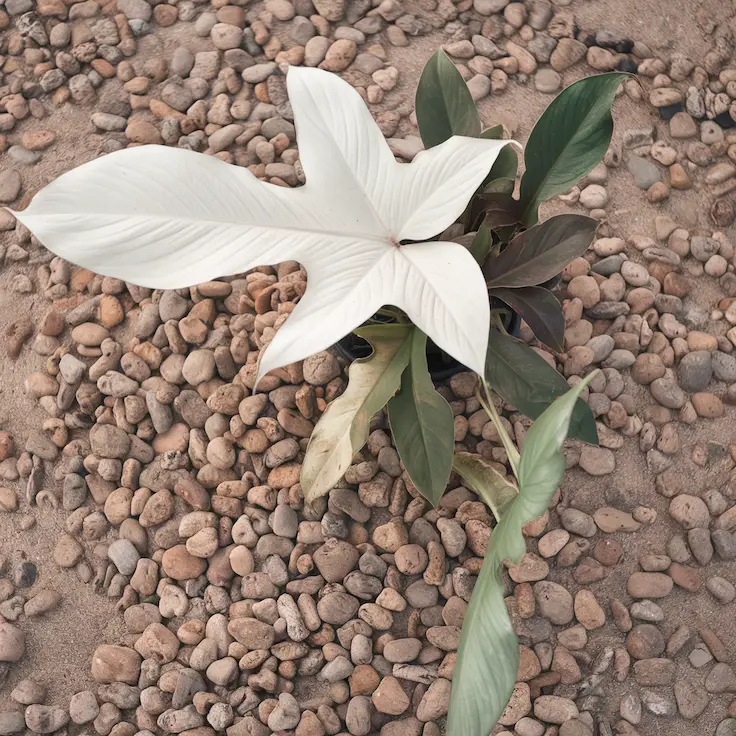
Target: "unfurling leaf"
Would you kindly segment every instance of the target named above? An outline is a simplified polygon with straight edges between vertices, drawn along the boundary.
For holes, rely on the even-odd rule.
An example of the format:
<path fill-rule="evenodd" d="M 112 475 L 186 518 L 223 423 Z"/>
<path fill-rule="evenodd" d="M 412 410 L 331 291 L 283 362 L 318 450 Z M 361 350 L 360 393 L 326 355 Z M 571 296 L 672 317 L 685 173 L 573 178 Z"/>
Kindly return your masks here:
<path fill-rule="evenodd" d="M 476 107 L 469 90 L 462 76 L 444 51 L 438 50 L 425 65 L 417 88 L 415 105 L 417 121 L 422 140 L 426 149 L 438 145 L 455 135 L 473 137 L 478 137 L 481 133 L 481 124 Z"/>
<path fill-rule="evenodd" d="M 371 417 L 383 408 L 400 387 L 402 374 L 410 359 L 412 335 L 416 330 L 408 325 L 365 326 L 355 333 L 372 344 L 373 352 L 369 357 L 355 360 L 350 366 L 348 386 L 344 393 L 328 405 L 311 436 L 302 466 L 300 479 L 305 499 L 309 503 L 329 492 L 341 478 L 350 465 L 353 457 L 365 444 L 368 438 Z"/>
<path fill-rule="evenodd" d="M 553 294 L 546 288 L 535 286 L 514 289 L 508 288 L 495 288 L 490 291 L 491 295 L 496 297 L 507 304 L 527 323 L 534 334 L 540 341 L 559 352 L 563 350 L 563 344 L 565 321 L 559 302 Z"/>
<path fill-rule="evenodd" d="M 565 460 L 560 451 L 579 395 L 590 377 L 556 401 L 540 416 L 527 433 L 519 467 L 519 492 L 516 498 L 502 513 L 501 521 L 493 530 L 489 547 L 464 620 L 454 673 L 446 736 L 487 736 L 503 713 L 516 681 L 519 663 L 519 644 L 505 604 L 501 567 L 506 560 L 516 564 L 526 551 L 522 527 L 545 512 L 558 486 L 565 467 Z"/>
<path fill-rule="evenodd" d="M 465 452 L 455 453 L 453 460 L 453 470 L 461 476 L 467 487 L 474 491 L 489 507 L 498 521 L 500 521 L 508 506 L 513 502 L 519 490 L 513 485 L 485 459 L 479 455 Z"/>
<path fill-rule="evenodd" d="M 388 403 L 389 422 L 398 454 L 412 482 L 424 497 L 436 506 L 444 492 L 451 472 L 454 447 L 454 420 L 452 410 L 447 402 L 435 389 L 427 368 L 426 347 L 427 336 L 417 329 L 413 332 L 410 361 L 402 377 L 400 390 Z"/>
<path fill-rule="evenodd" d="M 520 197 L 525 209 L 525 222 L 532 225 L 537 221 L 539 204 L 555 195 L 567 191 L 601 161 L 610 143 L 613 127 L 611 108 L 617 88 L 628 75 L 614 72 L 584 78 L 565 88 L 550 104 L 535 125 L 525 148 L 525 173 L 521 180 Z"/>
<path fill-rule="evenodd" d="M 489 339 L 485 376 L 492 389 L 522 412 L 532 419 L 537 419 L 550 404 L 569 390 L 569 386 L 563 377 L 529 346 L 492 328 Z M 578 400 L 574 408 L 569 433 L 576 438 L 592 444 L 598 444 L 597 431 L 591 410 L 584 401 Z"/>
<path fill-rule="evenodd" d="M 510 288 L 539 285 L 560 273 L 569 262 L 586 252 L 595 234 L 598 224 L 593 218 L 575 214 L 561 214 L 553 217 L 517 235 L 497 257 L 486 261 L 483 270 L 489 288 L 505 287 Z"/>

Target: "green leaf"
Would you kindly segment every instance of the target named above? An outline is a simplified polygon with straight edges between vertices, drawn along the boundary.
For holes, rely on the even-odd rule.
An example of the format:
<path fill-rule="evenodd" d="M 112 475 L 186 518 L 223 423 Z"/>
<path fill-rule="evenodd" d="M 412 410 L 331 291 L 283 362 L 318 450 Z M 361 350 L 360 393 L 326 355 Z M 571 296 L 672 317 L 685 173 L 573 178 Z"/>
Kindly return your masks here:
<path fill-rule="evenodd" d="M 554 400 L 568 391 L 569 386 L 563 377 L 529 346 L 495 329 L 491 329 L 485 369 L 485 379 L 495 391 L 525 414 L 532 419 L 537 419 Z M 575 407 L 570 428 L 570 435 L 591 444 L 597 444 L 597 431 L 591 410 L 584 401 L 579 400 Z"/>
<path fill-rule="evenodd" d="M 469 90 L 460 73 L 444 51 L 439 50 L 431 58 L 424 67 L 417 89 L 415 106 L 418 126 L 425 149 L 438 145 L 454 135 L 477 137 L 481 134 L 481 125 L 477 110 Z"/>
<path fill-rule="evenodd" d="M 501 572 L 504 561 L 518 562 L 526 551 L 522 527 L 545 512 L 558 486 L 565 467 L 565 460 L 560 450 L 566 435 L 578 396 L 586 384 L 586 380 L 550 406 L 527 433 L 519 467 L 519 494 L 503 514 L 500 522 L 493 530 L 490 544 L 464 621 L 454 673 L 446 736 L 487 736 L 503 713 L 516 681 L 519 663 L 519 648 L 515 632 L 506 607 Z"/>
<path fill-rule="evenodd" d="M 479 137 L 484 139 L 501 140 L 504 134 L 504 129 L 502 124 L 497 124 L 484 129 L 481 133 Z"/>
<path fill-rule="evenodd" d="M 490 291 L 491 295 L 498 298 L 509 306 L 522 317 L 540 341 L 559 352 L 563 351 L 563 344 L 565 321 L 558 299 L 547 289 L 539 286 L 532 286 L 513 289 L 507 288 L 495 288 Z"/>
<path fill-rule="evenodd" d="M 388 413 L 390 425 L 399 456 L 412 482 L 424 497 L 436 506 L 444 492 L 451 472 L 454 447 L 454 417 L 449 404 L 435 389 L 427 368 L 426 347 L 426 335 L 416 328 L 412 336 L 410 361 L 402 377 L 400 390 L 388 403 Z"/>
<path fill-rule="evenodd" d="M 492 167 L 486 180 L 488 182 L 501 178 L 515 180 L 518 168 L 518 154 L 512 143 L 503 147 Z"/>
<path fill-rule="evenodd" d="M 550 104 L 535 125 L 525 148 L 525 172 L 521 182 L 520 197 L 525 209 L 525 223 L 530 224 L 536 223 L 539 204 L 555 195 L 567 191 L 601 161 L 610 143 L 613 127 L 611 108 L 617 89 L 627 75 L 614 72 L 584 78 L 568 86 Z"/>
<path fill-rule="evenodd" d="M 486 262 L 483 269 L 489 288 L 534 286 L 543 283 L 562 271 L 569 262 L 586 252 L 595 234 L 598 224 L 593 218 L 575 214 L 562 214 L 553 217 L 517 235 L 497 257 Z"/>
<path fill-rule="evenodd" d="M 351 463 L 353 457 L 367 442 L 371 418 L 384 407 L 394 393 L 400 389 L 402 373 L 409 362 L 414 328 L 400 325 L 375 325 L 361 328 L 355 332 L 371 344 L 373 352 L 369 357 L 355 360 L 350 366 L 348 387 L 342 395 L 329 404 L 311 435 L 301 470 L 300 479 L 305 499 L 308 504 L 329 492 L 341 478 Z"/>
<path fill-rule="evenodd" d="M 493 236 L 484 219 L 481 224 L 474 238 L 470 247 L 470 252 L 478 263 L 482 265 L 490 252 L 493 244 Z"/>
<path fill-rule="evenodd" d="M 479 455 L 465 452 L 455 453 L 453 460 L 453 470 L 461 476 L 467 487 L 479 495 L 492 511 L 496 519 L 500 521 L 508 506 L 513 502 L 519 490 L 513 485 L 486 460 Z"/>

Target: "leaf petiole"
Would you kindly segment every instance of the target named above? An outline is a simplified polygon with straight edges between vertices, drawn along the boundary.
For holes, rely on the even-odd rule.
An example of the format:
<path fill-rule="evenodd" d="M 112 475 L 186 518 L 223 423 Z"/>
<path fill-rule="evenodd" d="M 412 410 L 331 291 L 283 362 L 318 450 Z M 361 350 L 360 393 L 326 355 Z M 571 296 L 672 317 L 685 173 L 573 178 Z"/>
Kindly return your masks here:
<path fill-rule="evenodd" d="M 514 475 L 518 478 L 518 468 L 520 460 L 520 454 L 507 432 L 496 409 L 491 396 L 490 389 L 484 378 L 480 379 L 485 396 L 483 396 L 479 387 L 476 392 L 477 397 L 482 407 L 494 425 L 498 433 L 508 457 Z"/>

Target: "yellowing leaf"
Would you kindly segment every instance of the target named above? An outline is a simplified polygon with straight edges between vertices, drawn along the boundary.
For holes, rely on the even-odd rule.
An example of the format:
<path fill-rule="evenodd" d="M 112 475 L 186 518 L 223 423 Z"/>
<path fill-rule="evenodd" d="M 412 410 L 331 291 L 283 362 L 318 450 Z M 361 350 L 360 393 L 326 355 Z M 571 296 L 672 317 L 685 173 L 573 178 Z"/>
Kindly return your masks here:
<path fill-rule="evenodd" d="M 367 442 L 371 417 L 382 408 L 399 388 L 402 374 L 409 360 L 413 328 L 409 326 L 386 325 L 364 327 L 356 332 L 373 346 L 373 352 L 368 358 L 355 360 L 350 366 L 348 387 L 344 393 L 329 405 L 312 433 L 302 467 L 300 478 L 305 500 L 309 503 L 329 492 L 341 478 L 351 463 L 353 457 Z"/>

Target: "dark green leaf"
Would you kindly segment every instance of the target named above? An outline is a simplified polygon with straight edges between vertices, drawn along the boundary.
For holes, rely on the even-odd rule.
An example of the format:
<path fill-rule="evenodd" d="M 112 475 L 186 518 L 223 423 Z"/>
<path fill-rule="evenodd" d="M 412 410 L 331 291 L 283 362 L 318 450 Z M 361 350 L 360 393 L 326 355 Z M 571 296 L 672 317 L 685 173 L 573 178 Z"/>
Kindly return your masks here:
<path fill-rule="evenodd" d="M 487 128 L 481 132 L 480 137 L 484 139 L 488 139 L 499 140 L 503 138 L 504 133 L 503 124 L 497 124 Z"/>
<path fill-rule="evenodd" d="M 484 221 L 480 226 L 476 234 L 470 247 L 470 252 L 478 263 L 482 265 L 491 250 L 493 242 L 492 233 Z"/>
<path fill-rule="evenodd" d="M 548 408 L 527 433 L 519 467 L 519 493 L 514 501 L 504 509 L 500 523 L 494 528 L 489 547 L 464 620 L 456 664 L 454 670 L 447 729 L 447 736 L 487 736 L 503 713 L 516 681 L 519 663 L 519 645 L 505 602 L 501 571 L 504 561 L 518 562 L 527 550 L 521 527 L 545 512 L 558 486 L 565 467 L 565 461 L 560 449 L 565 438 L 577 398 L 585 386 L 586 380 Z"/>
<path fill-rule="evenodd" d="M 410 361 L 402 376 L 400 391 L 388 403 L 388 413 L 390 425 L 399 456 L 412 482 L 424 497 L 436 506 L 444 492 L 451 472 L 454 447 L 454 420 L 452 410 L 447 402 L 435 389 L 427 368 L 426 347 L 426 335 L 415 328 L 412 341 Z"/>
<path fill-rule="evenodd" d="M 438 145 L 454 135 L 476 137 L 480 135 L 481 125 L 477 110 L 469 90 L 461 75 L 447 55 L 441 50 L 436 52 L 424 67 L 417 89 L 415 106 L 418 126 L 422 140 L 426 148 Z"/>
<path fill-rule="evenodd" d="M 572 214 L 562 214 L 551 218 L 521 233 L 513 239 L 498 257 L 486 262 L 483 269 L 489 288 L 505 287 L 514 288 L 541 284 L 561 272 L 568 263 L 585 252 L 593 239 L 598 223 L 593 219 L 582 215 Z"/>
<path fill-rule="evenodd" d="M 525 222 L 530 225 L 537 221 L 539 204 L 555 195 L 567 191 L 601 161 L 610 143 L 613 127 L 611 108 L 617 88 L 625 78 L 625 74 L 615 72 L 583 78 L 564 89 L 547 108 L 534 127 L 525 148 L 525 172 L 521 182 L 520 197 L 525 209 Z"/>
<path fill-rule="evenodd" d="M 495 329 L 491 329 L 485 371 L 486 380 L 495 391 L 529 417 L 535 420 L 558 397 L 563 395 L 569 390 L 569 386 L 563 377 L 529 346 Z M 572 436 L 591 444 L 597 444 L 597 432 L 594 418 L 587 404 L 580 399 L 574 409 L 570 432 Z"/>
<path fill-rule="evenodd" d="M 513 289 L 507 288 L 493 288 L 490 293 L 504 302 L 522 317 L 540 341 L 559 352 L 563 351 L 563 341 L 565 325 L 564 317 L 559 303 L 555 296 L 546 288 L 536 286 Z"/>

